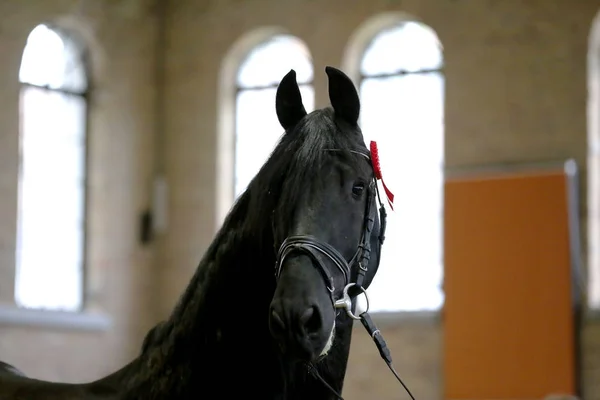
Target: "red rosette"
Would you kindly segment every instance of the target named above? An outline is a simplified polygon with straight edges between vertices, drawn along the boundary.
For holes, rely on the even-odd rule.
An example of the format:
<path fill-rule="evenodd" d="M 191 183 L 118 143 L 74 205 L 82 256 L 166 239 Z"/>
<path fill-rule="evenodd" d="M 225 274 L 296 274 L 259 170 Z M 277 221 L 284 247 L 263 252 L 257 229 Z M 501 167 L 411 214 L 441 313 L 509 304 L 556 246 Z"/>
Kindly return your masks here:
<path fill-rule="evenodd" d="M 371 141 L 370 144 L 371 160 L 376 180 L 381 180 L 389 205 L 393 211 L 393 205 L 394 195 L 388 188 L 383 180 L 380 162 L 378 151 L 377 143 L 375 141 Z"/>

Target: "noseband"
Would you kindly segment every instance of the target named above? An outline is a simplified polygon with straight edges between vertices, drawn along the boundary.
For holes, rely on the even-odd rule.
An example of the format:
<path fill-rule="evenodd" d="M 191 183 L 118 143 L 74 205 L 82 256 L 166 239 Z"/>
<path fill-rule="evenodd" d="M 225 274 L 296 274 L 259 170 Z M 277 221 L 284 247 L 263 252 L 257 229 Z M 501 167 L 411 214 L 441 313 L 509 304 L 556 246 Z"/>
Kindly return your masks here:
<path fill-rule="evenodd" d="M 277 281 L 281 273 L 283 263 L 288 255 L 294 251 L 303 253 L 310 257 L 313 264 L 319 271 L 325 281 L 334 309 L 344 309 L 351 318 L 357 320 L 362 319 L 352 313 L 352 298 L 349 293 L 350 288 L 355 287 L 356 294 L 364 293 L 367 300 L 367 312 L 368 310 L 368 298 L 363 284 L 368 268 L 371 256 L 371 236 L 374 225 L 374 219 L 371 215 L 372 204 L 376 196 L 379 203 L 380 230 L 378 239 L 380 248 L 383 245 L 387 214 L 380 198 L 375 177 L 368 183 L 367 198 L 361 237 L 359 244 L 352 258 L 348 261 L 341 255 L 339 251 L 328 243 L 322 241 L 311 235 L 295 235 L 287 237 L 280 246 L 275 267 L 275 277 Z M 333 275 L 328 265 L 322 261 L 329 260 L 344 279 L 344 287 L 337 300 Z M 352 266 L 358 262 L 358 273 L 354 282 L 351 282 L 351 276 Z M 366 158 L 370 162 L 370 156 L 362 152 L 351 151 Z"/>

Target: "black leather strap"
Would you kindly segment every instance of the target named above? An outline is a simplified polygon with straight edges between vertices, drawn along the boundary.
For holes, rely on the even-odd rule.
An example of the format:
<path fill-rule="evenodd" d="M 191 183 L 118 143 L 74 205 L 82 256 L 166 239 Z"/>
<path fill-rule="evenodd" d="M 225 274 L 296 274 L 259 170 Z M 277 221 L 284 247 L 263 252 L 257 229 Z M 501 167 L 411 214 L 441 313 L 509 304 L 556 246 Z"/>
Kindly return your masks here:
<path fill-rule="evenodd" d="M 287 237 L 281 245 L 278 252 L 275 268 L 275 279 L 279 278 L 284 260 L 292 251 L 299 251 L 309 256 L 323 277 L 335 304 L 334 294 L 335 290 L 333 277 L 328 267 L 323 263 L 322 256 L 330 260 L 342 274 L 344 278 L 345 288 L 350 282 L 351 268 L 357 261 L 359 267 L 355 283 L 356 288 L 361 289 L 367 272 L 371 256 L 371 237 L 374 224 L 374 218 L 370 213 L 376 196 L 379 204 L 380 230 L 378 238 L 378 250 L 380 250 L 385 237 L 386 219 L 386 212 L 380 198 L 376 181 L 374 178 L 369 185 L 362 232 L 358 248 L 349 262 L 331 245 L 318 239 L 311 235 L 296 235 Z M 369 159 L 368 155 L 361 152 L 355 152 Z"/>
<path fill-rule="evenodd" d="M 276 265 L 275 276 L 277 279 L 281 273 L 282 264 L 287 256 L 293 251 L 300 251 L 311 257 L 315 265 L 320 271 L 327 283 L 328 289 L 333 293 L 335 290 L 333 278 L 329 270 L 323 263 L 318 254 L 328 257 L 337 268 L 343 275 L 345 284 L 349 283 L 350 266 L 340 253 L 332 246 L 327 243 L 320 241 L 312 235 L 295 235 L 287 238 L 281 245 L 278 256 L 278 261 Z"/>

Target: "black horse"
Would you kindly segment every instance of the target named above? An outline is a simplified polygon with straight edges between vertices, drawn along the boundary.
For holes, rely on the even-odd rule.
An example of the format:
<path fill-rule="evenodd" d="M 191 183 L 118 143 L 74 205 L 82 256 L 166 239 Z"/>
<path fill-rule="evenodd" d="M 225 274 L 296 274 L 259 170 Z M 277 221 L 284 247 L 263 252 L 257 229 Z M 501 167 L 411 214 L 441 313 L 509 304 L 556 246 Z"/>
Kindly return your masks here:
<path fill-rule="evenodd" d="M 356 296 L 368 287 L 378 268 L 385 223 L 385 210 L 379 199 L 374 168 L 358 124 L 360 104 L 356 89 L 345 73 L 327 66 L 331 107 L 306 113 L 293 69 L 282 79 L 276 94 L 276 113 L 285 133 L 267 161 L 234 205 L 168 320 L 156 326 L 145 338 L 141 354 L 124 368 L 98 381 L 80 385 L 57 384 L 30 379 L 14 374 L 0 374 L 0 399 L 145 399 L 247 398 L 276 399 L 338 399 L 343 387 L 350 346 L 353 321 L 360 319 L 376 340 L 382 356 L 387 357 L 387 351 L 367 314 L 355 315 Z"/>

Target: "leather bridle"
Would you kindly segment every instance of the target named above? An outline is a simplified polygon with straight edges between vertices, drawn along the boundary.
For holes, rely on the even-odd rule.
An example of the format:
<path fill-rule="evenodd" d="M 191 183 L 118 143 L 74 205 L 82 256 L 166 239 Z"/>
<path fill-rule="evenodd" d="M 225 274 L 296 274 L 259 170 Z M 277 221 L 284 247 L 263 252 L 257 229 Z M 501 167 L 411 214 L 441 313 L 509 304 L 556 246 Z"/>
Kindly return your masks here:
<path fill-rule="evenodd" d="M 371 212 L 375 197 L 379 201 L 379 209 L 380 229 L 378 239 L 379 251 L 385 239 L 386 211 L 381 201 L 375 177 L 373 177 L 369 183 L 367 190 L 367 197 L 361 237 L 357 248 L 352 258 L 348 262 L 336 248 L 312 235 L 295 235 L 287 237 L 282 243 L 279 249 L 275 266 L 275 277 L 277 281 L 281 273 L 282 266 L 287 256 L 293 252 L 300 252 L 310 257 L 313 263 L 323 277 L 330 295 L 334 308 L 343 308 L 352 319 L 360 320 L 359 316 L 354 315 L 352 311 L 352 299 L 348 293 L 350 288 L 354 286 L 355 294 L 366 293 L 363 285 L 371 257 L 371 236 L 375 221 Z M 332 272 L 320 256 L 323 256 L 333 264 L 344 279 L 344 287 L 336 300 L 336 290 Z M 354 282 L 350 282 L 352 267 L 358 262 L 358 269 L 356 278 Z M 351 151 L 364 157 L 370 162 L 370 156 L 364 152 Z M 329 151 L 340 151 L 333 149 Z"/>
<path fill-rule="evenodd" d="M 331 245 L 311 235 L 295 235 L 289 236 L 284 240 L 279 248 L 275 265 L 275 280 L 279 279 L 284 261 L 293 252 L 300 252 L 309 256 L 323 278 L 330 295 L 332 306 L 336 309 L 344 309 L 349 317 L 355 320 L 360 320 L 375 343 L 382 357 L 394 375 L 412 399 L 416 400 L 394 368 L 390 352 L 381 333 L 372 320 L 368 313 L 369 305 L 367 293 L 363 285 L 371 257 L 371 236 L 375 221 L 371 212 L 375 197 L 379 205 L 379 213 L 380 229 L 378 237 L 378 265 L 380 260 L 380 252 L 385 238 L 386 220 L 387 214 L 380 197 L 376 178 L 374 173 L 367 190 L 367 198 L 361 237 L 357 248 L 352 258 L 348 261 Z M 343 276 L 345 284 L 340 296 L 336 299 L 336 291 L 333 275 L 328 267 L 323 261 L 323 257 L 331 262 Z M 360 292 L 364 293 L 367 302 L 366 309 L 357 316 L 352 312 L 352 301 Z M 344 400 L 320 375 L 312 364 L 308 364 L 309 370 L 339 399 Z M 352 269 L 355 263 L 359 263 L 355 282 L 350 282 Z M 350 152 L 360 155 L 366 158 L 372 166 L 372 161 L 370 155 L 361 151 L 350 150 Z M 351 296 L 349 292 L 351 288 L 355 289 L 355 295 Z M 329 149 L 329 151 L 341 151 L 337 149 Z"/>

